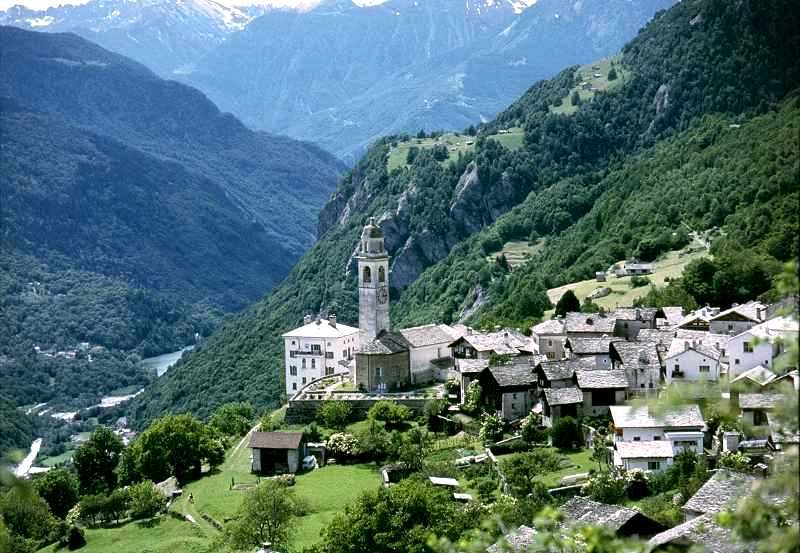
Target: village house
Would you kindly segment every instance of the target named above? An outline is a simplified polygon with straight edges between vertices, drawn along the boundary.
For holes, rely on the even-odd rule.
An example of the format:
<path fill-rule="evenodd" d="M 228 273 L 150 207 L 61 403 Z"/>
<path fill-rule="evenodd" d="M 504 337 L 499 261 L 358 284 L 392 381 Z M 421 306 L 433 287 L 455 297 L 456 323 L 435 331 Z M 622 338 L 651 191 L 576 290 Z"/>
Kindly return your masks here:
<path fill-rule="evenodd" d="M 665 376 L 666 383 L 670 385 L 674 382 L 718 382 L 720 377 L 720 352 L 715 349 L 675 337 L 664 358 Z"/>
<path fill-rule="evenodd" d="M 729 384 L 732 400 L 737 392 L 745 392 L 750 391 L 755 392 L 759 392 L 765 387 L 778 378 L 776 374 L 769 369 L 759 365 L 746 371 L 730 381 Z"/>
<path fill-rule="evenodd" d="M 573 385 L 573 377 L 577 369 L 589 370 L 594 368 L 594 360 L 590 359 L 566 359 L 557 361 L 541 361 L 537 363 L 534 370 L 537 377 L 537 385 L 539 389 L 568 387 Z"/>
<path fill-rule="evenodd" d="M 249 446 L 251 450 L 251 469 L 254 474 L 274 474 L 297 473 L 300 467 L 300 463 L 305 455 L 304 436 L 302 432 L 253 432 L 250 437 Z"/>
<path fill-rule="evenodd" d="M 613 368 L 625 371 L 628 382 L 628 395 L 654 394 L 658 392 L 661 382 L 662 367 L 656 343 L 652 342 L 642 342 L 616 341 L 611 343 L 610 352 Z"/>
<path fill-rule="evenodd" d="M 536 363 L 537 357 L 521 357 L 504 364 L 489 367 L 480 373 L 479 379 L 485 403 L 498 411 L 502 418 L 511 421 L 521 418 L 530 413 L 536 402 L 536 388 L 537 376 L 534 370 Z"/>
<path fill-rule="evenodd" d="M 759 365 L 768 368 L 772 368 L 776 357 L 787 351 L 790 344 L 798 342 L 798 321 L 785 317 L 777 317 L 754 326 L 747 330 L 730 338 L 726 346 L 726 352 L 729 362 L 729 379 L 733 379 L 748 370 Z"/>
<path fill-rule="evenodd" d="M 634 260 L 624 263 L 621 275 L 618 271 L 617 276 L 636 276 L 652 274 L 654 271 L 654 267 L 653 263 L 640 262 Z"/>
<path fill-rule="evenodd" d="M 540 323 L 531 328 L 531 339 L 536 349 L 536 352 L 546 356 L 549 360 L 556 360 L 564 358 L 564 340 L 566 336 L 564 321 L 559 319 L 552 319 Z"/>
<path fill-rule="evenodd" d="M 542 411 L 542 424 L 547 427 L 551 427 L 562 417 L 571 417 L 576 418 L 583 415 L 582 407 L 584 400 L 582 391 L 575 386 L 570 386 L 555 388 L 547 388 L 543 390 L 541 395 Z"/>
<path fill-rule="evenodd" d="M 710 327 L 710 320 L 720 313 L 720 309 L 707 306 L 698 309 L 685 315 L 674 327 L 679 328 L 689 330 L 708 331 Z"/>
<path fill-rule="evenodd" d="M 705 424 L 698 405 L 675 406 L 662 413 L 653 412 L 647 407 L 619 406 L 608 407 L 611 413 L 614 430 L 614 465 L 629 470 L 635 468 L 654 471 L 664 470 L 672 462 L 675 454 L 684 449 L 689 449 L 698 454 L 702 454 Z"/>
<path fill-rule="evenodd" d="M 581 496 L 575 496 L 560 507 L 565 516 L 565 523 L 575 525 L 585 524 L 609 528 L 619 538 L 633 537 L 648 538 L 665 530 L 665 526 L 645 515 L 636 509 L 603 503 Z"/>
<path fill-rule="evenodd" d="M 616 370 L 576 370 L 574 376 L 575 383 L 583 395 L 583 401 L 582 412 L 584 416 L 599 416 L 609 412 L 609 406 L 624 404 L 628 382 L 624 371 Z"/>
<path fill-rule="evenodd" d="M 778 406 L 785 401 L 785 395 L 779 392 L 765 392 L 763 393 L 743 393 L 738 395 L 738 403 L 741 418 L 747 425 L 754 426 L 769 426 L 769 414 Z"/>
<path fill-rule="evenodd" d="M 614 338 L 608 337 L 603 337 L 599 338 L 591 337 L 572 337 L 566 339 L 564 343 L 564 350 L 567 358 L 572 359 L 581 359 L 594 362 L 595 369 L 611 369 L 610 345 Z"/>
<path fill-rule="evenodd" d="M 466 395 L 470 384 L 477 379 L 482 372 L 489 367 L 489 359 L 458 359 L 458 369 L 460 388 L 460 395 L 459 402 L 463 405 L 466 401 Z"/>
<path fill-rule="evenodd" d="M 347 370 L 342 364 L 350 361 L 359 346 L 359 329 L 338 323 L 334 314 L 326 318 L 314 317 L 307 315 L 302 326 L 283 334 L 285 357 L 285 379 L 287 395 L 291 396 L 306 384 L 323 376 Z"/>
<path fill-rule="evenodd" d="M 735 304 L 730 308 L 721 312 L 714 316 L 709 321 L 709 331 L 718 334 L 736 335 L 748 330 L 757 324 L 764 322 L 767 316 L 767 310 L 768 306 L 758 301 L 751 301 L 741 305 Z"/>
<path fill-rule="evenodd" d="M 684 505 L 682 509 L 686 520 L 691 520 L 703 515 L 715 515 L 730 507 L 734 506 L 737 501 L 750 493 L 758 478 L 752 475 L 727 469 L 719 469 L 698 490 Z"/>
<path fill-rule="evenodd" d="M 457 365 L 459 359 L 490 359 L 493 355 L 498 356 L 505 355 L 509 356 L 526 355 L 531 355 L 538 352 L 533 340 L 519 332 L 511 329 L 505 329 L 490 333 L 481 333 L 470 331 L 449 344 Z"/>
<path fill-rule="evenodd" d="M 382 330 L 378 336 L 362 345 L 356 353 L 356 366 L 353 381 L 357 389 L 370 393 L 379 393 L 396 392 L 409 386 L 411 382 L 409 347 L 403 336 L 399 333 L 386 330 Z"/>
<path fill-rule="evenodd" d="M 449 346 L 460 334 L 453 328 L 446 325 L 429 324 L 421 326 L 408 328 L 397 331 L 405 340 L 409 348 L 410 375 L 412 384 L 446 380 L 452 364 L 451 350 Z"/>
<path fill-rule="evenodd" d="M 687 551 L 693 548 L 718 553 L 752 553 L 755 549 L 750 545 L 740 544 L 734 534 L 733 529 L 725 527 L 718 523 L 714 515 L 702 515 L 658 534 L 652 537 L 648 542 L 651 551 Z"/>
<path fill-rule="evenodd" d="M 653 329 L 657 328 L 657 321 L 660 320 L 666 321 L 666 314 L 659 308 L 618 308 L 611 314 L 611 318 L 615 319 L 614 335 L 629 340 L 635 340 L 642 329 Z"/>
<path fill-rule="evenodd" d="M 595 314 L 589 314 L 577 312 L 571 312 L 566 314 L 564 320 L 566 337 L 593 337 L 600 338 L 614 335 L 615 319 Z"/>

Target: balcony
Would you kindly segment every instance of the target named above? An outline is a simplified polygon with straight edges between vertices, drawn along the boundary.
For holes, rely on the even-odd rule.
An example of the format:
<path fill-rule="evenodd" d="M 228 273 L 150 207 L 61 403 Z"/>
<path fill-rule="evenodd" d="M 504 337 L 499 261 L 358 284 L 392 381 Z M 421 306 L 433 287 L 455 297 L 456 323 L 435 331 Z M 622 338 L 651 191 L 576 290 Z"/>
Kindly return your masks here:
<path fill-rule="evenodd" d="M 303 356 L 312 357 L 310 356 L 319 357 L 323 357 L 324 353 L 318 350 L 316 351 L 291 350 L 288 355 L 293 358 L 294 357 Z"/>

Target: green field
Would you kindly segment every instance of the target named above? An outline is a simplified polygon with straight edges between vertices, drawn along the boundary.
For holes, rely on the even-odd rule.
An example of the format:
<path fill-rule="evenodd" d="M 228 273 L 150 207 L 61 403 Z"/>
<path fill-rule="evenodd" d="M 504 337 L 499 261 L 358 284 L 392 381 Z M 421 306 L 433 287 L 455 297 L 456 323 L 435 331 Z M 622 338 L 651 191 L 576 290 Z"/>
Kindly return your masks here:
<path fill-rule="evenodd" d="M 561 479 L 566 476 L 584 473 L 588 473 L 590 469 L 598 469 L 597 463 L 590 458 L 592 453 L 591 449 L 585 448 L 576 450 L 566 449 L 548 448 L 557 453 L 562 457 L 570 461 L 570 465 L 557 471 L 541 474 L 535 477 L 549 488 L 559 487 Z M 517 454 L 513 453 L 510 453 L 497 456 L 500 461 Z"/>
<path fill-rule="evenodd" d="M 493 261 L 501 255 L 504 255 L 512 269 L 525 264 L 534 256 L 544 248 L 544 240 L 539 240 L 534 243 L 527 241 L 511 241 L 506 243 L 500 251 L 490 254 L 487 258 L 488 261 Z"/>
<path fill-rule="evenodd" d="M 630 288 L 630 277 L 616 277 L 608 271 L 606 282 L 597 282 L 594 278 L 569 284 L 548 290 L 548 297 L 554 305 L 566 290 L 573 290 L 576 295 L 581 302 L 594 290 L 601 287 L 608 287 L 612 290 L 608 296 L 593 300 L 595 304 L 609 310 L 624 306 L 631 306 L 635 300 L 643 296 L 648 292 L 649 286 Z M 666 286 L 666 278 L 673 279 L 680 277 L 686 265 L 693 260 L 708 256 L 707 250 L 695 242 L 690 250 L 676 250 L 669 252 L 655 262 L 654 274 L 646 275 L 652 284 L 658 287 Z M 552 310 L 545 313 L 545 319 L 552 315 Z"/>
<path fill-rule="evenodd" d="M 472 136 L 452 133 L 447 133 L 434 138 L 412 138 L 404 142 L 398 142 L 390 149 L 387 159 L 387 170 L 390 172 L 398 168 L 407 167 L 407 156 L 411 147 L 416 147 L 420 149 L 427 149 L 439 145 L 445 145 L 448 150 L 448 157 L 440 163 L 444 164 L 457 160 L 459 153 L 464 154 L 473 149 L 476 137 Z M 524 131 L 520 128 L 510 128 L 501 133 L 493 134 L 486 137 L 496 140 L 512 151 L 520 148 L 524 145 Z"/>
<path fill-rule="evenodd" d="M 36 464 L 48 467 L 56 466 L 56 465 L 70 461 L 74 453 L 74 450 L 70 449 L 59 455 L 49 457 L 45 457 L 38 460 Z"/>
<path fill-rule="evenodd" d="M 562 99 L 560 105 L 550 107 L 550 113 L 571 114 L 577 111 L 578 107 L 571 104 L 571 98 L 574 91 L 578 91 L 582 102 L 590 101 L 597 91 L 607 91 L 612 90 L 630 79 L 630 72 L 619 63 L 621 57 L 617 56 L 612 58 L 605 58 L 580 67 L 576 71 L 576 80 L 578 84 L 570 90 L 566 96 Z M 613 61 L 618 78 L 610 82 L 607 77 Z M 592 90 L 584 90 L 580 85 L 581 81 L 592 84 Z M 594 77 L 597 73 L 600 77 Z"/>

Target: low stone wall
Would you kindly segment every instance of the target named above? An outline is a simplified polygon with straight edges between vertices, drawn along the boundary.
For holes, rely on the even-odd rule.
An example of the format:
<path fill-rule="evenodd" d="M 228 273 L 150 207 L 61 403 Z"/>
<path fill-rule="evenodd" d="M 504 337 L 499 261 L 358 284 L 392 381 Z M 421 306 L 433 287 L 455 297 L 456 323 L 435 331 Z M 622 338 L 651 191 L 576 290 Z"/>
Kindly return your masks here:
<path fill-rule="evenodd" d="M 307 424 L 314 421 L 319 407 L 326 401 L 344 400 L 348 402 L 352 407 L 354 418 L 364 418 L 372 405 L 381 400 L 390 400 L 405 406 L 419 414 L 423 412 L 425 404 L 433 398 L 415 397 L 401 394 L 369 395 L 342 391 L 344 392 L 329 392 L 324 399 L 307 399 L 307 395 L 301 398 L 294 398 L 289 401 L 285 419 L 288 424 Z"/>

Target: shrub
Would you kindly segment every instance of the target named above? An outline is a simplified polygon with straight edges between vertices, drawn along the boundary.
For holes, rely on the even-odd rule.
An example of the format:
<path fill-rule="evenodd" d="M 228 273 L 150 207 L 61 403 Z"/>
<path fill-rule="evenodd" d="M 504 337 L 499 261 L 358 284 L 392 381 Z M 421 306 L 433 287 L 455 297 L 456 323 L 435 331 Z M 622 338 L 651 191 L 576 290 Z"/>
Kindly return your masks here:
<path fill-rule="evenodd" d="M 154 485 L 152 481 L 147 480 L 133 485 L 129 489 L 129 494 L 130 500 L 129 504 L 131 517 L 135 519 L 140 519 L 153 517 L 165 508 L 167 500 L 166 496 Z"/>
<path fill-rule="evenodd" d="M 223 435 L 232 436 L 241 436 L 247 433 L 255 416 L 255 412 L 251 404 L 244 402 L 235 402 L 222 405 L 215 410 L 210 419 L 209 424 Z"/>
<path fill-rule="evenodd" d="M 584 495 L 588 495 L 593 499 L 600 502 L 611 504 L 619 503 L 625 496 L 626 488 L 626 481 L 624 477 L 611 472 L 602 472 L 600 473 L 595 473 L 583 487 L 581 491 Z"/>
<path fill-rule="evenodd" d="M 312 421 L 311 423 L 304 428 L 304 434 L 307 441 L 312 442 L 317 442 L 321 439 L 321 435 L 318 424 Z"/>
<path fill-rule="evenodd" d="M 576 312 L 580 310 L 580 303 L 573 290 L 567 290 L 558 301 L 555 307 L 555 316 L 563 316 L 570 312 Z"/>
<path fill-rule="evenodd" d="M 382 400 L 375 403 L 368 411 L 368 418 L 385 422 L 387 427 L 397 427 L 408 421 L 411 417 L 411 410 L 405 406 L 389 400 Z"/>
<path fill-rule="evenodd" d="M 456 394 L 460 391 L 460 383 L 456 379 L 452 378 L 448 378 L 444 385 L 446 393 L 449 395 Z"/>
<path fill-rule="evenodd" d="M 629 499 L 636 500 L 643 498 L 650 495 L 649 477 L 647 473 L 640 469 L 635 469 L 626 473 L 626 494 Z"/>
<path fill-rule="evenodd" d="M 520 427 L 521 437 L 527 444 L 546 443 L 549 435 L 549 430 L 541 425 L 541 414 L 531 412 L 528 416 L 523 419 Z"/>
<path fill-rule="evenodd" d="M 350 418 L 352 411 L 352 407 L 349 402 L 341 401 L 326 401 L 320 407 L 317 414 L 318 419 L 323 425 L 334 429 L 343 430 Z"/>
<path fill-rule="evenodd" d="M 750 471 L 751 458 L 742 452 L 734 452 L 726 451 L 721 454 L 718 463 L 720 467 L 727 468 L 742 472 Z"/>
<path fill-rule="evenodd" d="M 554 424 L 551 432 L 552 442 L 553 446 L 560 448 L 571 448 L 574 446 L 582 446 L 583 440 L 581 429 L 576 419 L 569 417 L 562 417 Z"/>
<path fill-rule="evenodd" d="M 61 547 L 65 547 L 70 551 L 78 549 L 86 545 L 85 535 L 83 529 L 73 524 L 68 526 L 61 539 L 60 540 Z"/>
<path fill-rule="evenodd" d="M 354 435 L 347 433 L 333 433 L 328 439 L 326 445 L 328 450 L 334 457 L 341 458 L 355 457 L 359 452 L 359 443 Z"/>
<path fill-rule="evenodd" d="M 477 379 L 469 383 L 465 400 L 464 409 L 467 413 L 473 414 L 477 412 L 480 406 L 482 395 L 482 387 Z"/>
<path fill-rule="evenodd" d="M 440 399 L 435 399 L 426 402 L 424 409 L 424 413 L 428 428 L 433 431 L 435 431 L 441 427 L 441 419 L 438 418 L 446 413 L 448 404 L 446 400 Z"/>
<path fill-rule="evenodd" d="M 650 279 L 646 277 L 633 275 L 631 278 L 629 284 L 631 288 L 635 288 L 642 287 L 646 286 L 650 284 Z"/>
<path fill-rule="evenodd" d="M 479 433 L 479 437 L 483 442 L 494 441 L 502 437 L 504 426 L 504 422 L 499 415 L 487 413 L 481 417 L 481 427 Z"/>

